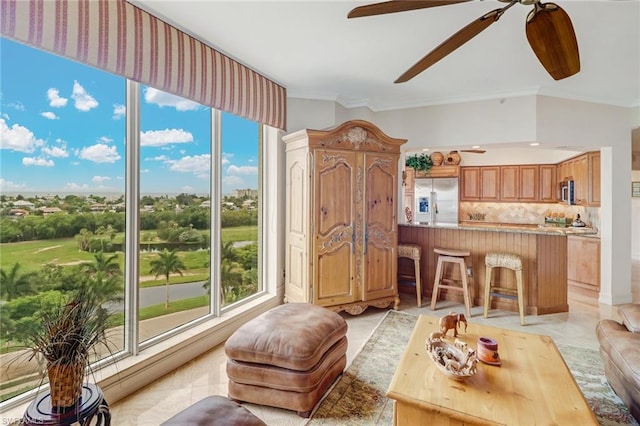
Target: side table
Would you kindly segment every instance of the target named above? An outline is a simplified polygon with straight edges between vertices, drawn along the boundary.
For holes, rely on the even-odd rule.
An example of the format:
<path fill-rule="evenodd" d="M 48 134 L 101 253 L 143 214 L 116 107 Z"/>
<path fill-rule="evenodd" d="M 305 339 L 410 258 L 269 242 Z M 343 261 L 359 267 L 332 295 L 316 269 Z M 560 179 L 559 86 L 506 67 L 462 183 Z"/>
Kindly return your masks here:
<path fill-rule="evenodd" d="M 91 425 L 94 420 L 96 426 L 110 426 L 111 418 L 110 410 L 102 391 L 97 385 L 88 383 L 83 385 L 83 388 L 79 403 L 75 406 L 60 412 L 54 412 L 51 405 L 51 397 L 49 392 L 39 397 L 30 404 L 25 413 L 23 419 L 23 425 L 30 426 L 42 425 L 55 426 L 68 426 L 78 422 L 81 425 Z"/>

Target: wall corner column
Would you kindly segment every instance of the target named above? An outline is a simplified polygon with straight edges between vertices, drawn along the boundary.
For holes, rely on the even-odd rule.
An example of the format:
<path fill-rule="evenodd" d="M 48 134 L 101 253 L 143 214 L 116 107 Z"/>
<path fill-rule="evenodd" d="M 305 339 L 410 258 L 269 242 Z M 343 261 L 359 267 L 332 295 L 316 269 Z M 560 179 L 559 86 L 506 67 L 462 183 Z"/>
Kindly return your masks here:
<path fill-rule="evenodd" d="M 599 302 L 608 305 L 617 305 L 632 302 L 631 281 L 631 237 L 630 233 L 631 223 L 631 168 L 629 152 L 629 144 L 625 146 L 603 147 L 601 151 L 601 188 L 611 188 L 611 191 L 603 191 L 601 203 L 601 284 Z"/>

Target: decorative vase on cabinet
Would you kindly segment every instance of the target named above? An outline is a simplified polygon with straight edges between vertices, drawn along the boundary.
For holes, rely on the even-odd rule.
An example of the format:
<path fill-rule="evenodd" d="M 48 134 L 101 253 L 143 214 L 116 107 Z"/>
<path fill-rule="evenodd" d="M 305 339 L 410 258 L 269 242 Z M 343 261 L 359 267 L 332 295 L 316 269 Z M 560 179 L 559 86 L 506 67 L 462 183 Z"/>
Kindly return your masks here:
<path fill-rule="evenodd" d="M 407 140 L 388 137 L 372 123 L 361 120 L 351 120 L 331 130 L 302 130 L 283 137 L 286 153 L 286 242 L 285 265 L 285 301 L 313 303 L 335 311 L 345 311 L 354 315 L 360 314 L 369 306 L 384 308 L 393 304 L 396 310 L 399 305 L 397 282 L 397 224 L 398 164 L 401 146 Z"/>

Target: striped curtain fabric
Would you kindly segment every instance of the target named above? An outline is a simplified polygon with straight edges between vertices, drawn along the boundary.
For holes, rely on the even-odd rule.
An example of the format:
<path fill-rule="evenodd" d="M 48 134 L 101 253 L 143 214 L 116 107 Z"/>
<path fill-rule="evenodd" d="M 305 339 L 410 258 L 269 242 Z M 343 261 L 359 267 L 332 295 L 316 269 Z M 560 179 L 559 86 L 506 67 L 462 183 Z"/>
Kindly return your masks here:
<path fill-rule="evenodd" d="M 0 29 L 2 36 L 108 71 L 182 97 L 280 129 L 286 130 L 286 89 L 263 76 L 137 7 L 123 0 L 0 0 Z"/>

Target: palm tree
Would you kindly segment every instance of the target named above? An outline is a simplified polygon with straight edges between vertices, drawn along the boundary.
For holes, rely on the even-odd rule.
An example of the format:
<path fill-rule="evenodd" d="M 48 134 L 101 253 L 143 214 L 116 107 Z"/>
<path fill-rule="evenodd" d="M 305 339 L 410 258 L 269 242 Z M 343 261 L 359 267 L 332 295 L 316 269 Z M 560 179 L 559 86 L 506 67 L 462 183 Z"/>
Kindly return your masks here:
<path fill-rule="evenodd" d="M 36 273 L 34 272 L 30 272 L 23 274 L 19 274 L 20 263 L 16 262 L 8 272 L 3 269 L 0 269 L 0 294 L 8 301 L 10 301 L 17 297 L 34 293 L 32 280 Z"/>
<path fill-rule="evenodd" d="M 151 269 L 150 273 L 154 273 L 157 279 L 160 275 L 165 275 L 166 291 L 165 309 L 168 309 L 169 305 L 169 277 L 171 273 L 179 273 L 182 277 L 182 273 L 186 268 L 185 266 L 178 256 L 175 249 L 171 251 L 165 248 L 159 255 L 159 257 L 150 261 Z"/>
<path fill-rule="evenodd" d="M 122 297 L 123 289 L 123 275 L 118 260 L 118 254 L 107 256 L 102 252 L 94 253 L 95 262 L 84 264 L 81 269 L 88 273 L 91 279 L 92 287 L 97 296 L 102 302 L 113 301 L 120 301 L 124 298 Z"/>
<path fill-rule="evenodd" d="M 95 263 L 87 263 L 83 265 L 83 269 L 87 271 L 92 274 L 102 273 L 106 276 L 121 275 L 121 271 L 119 263 L 117 263 L 118 258 L 118 254 L 113 254 L 108 257 L 102 251 L 94 253 Z"/>
<path fill-rule="evenodd" d="M 243 270 L 237 262 L 231 262 L 227 259 L 223 259 L 220 266 L 221 291 L 223 300 L 223 306 L 234 302 L 240 299 L 240 288 L 242 284 L 242 276 Z"/>

